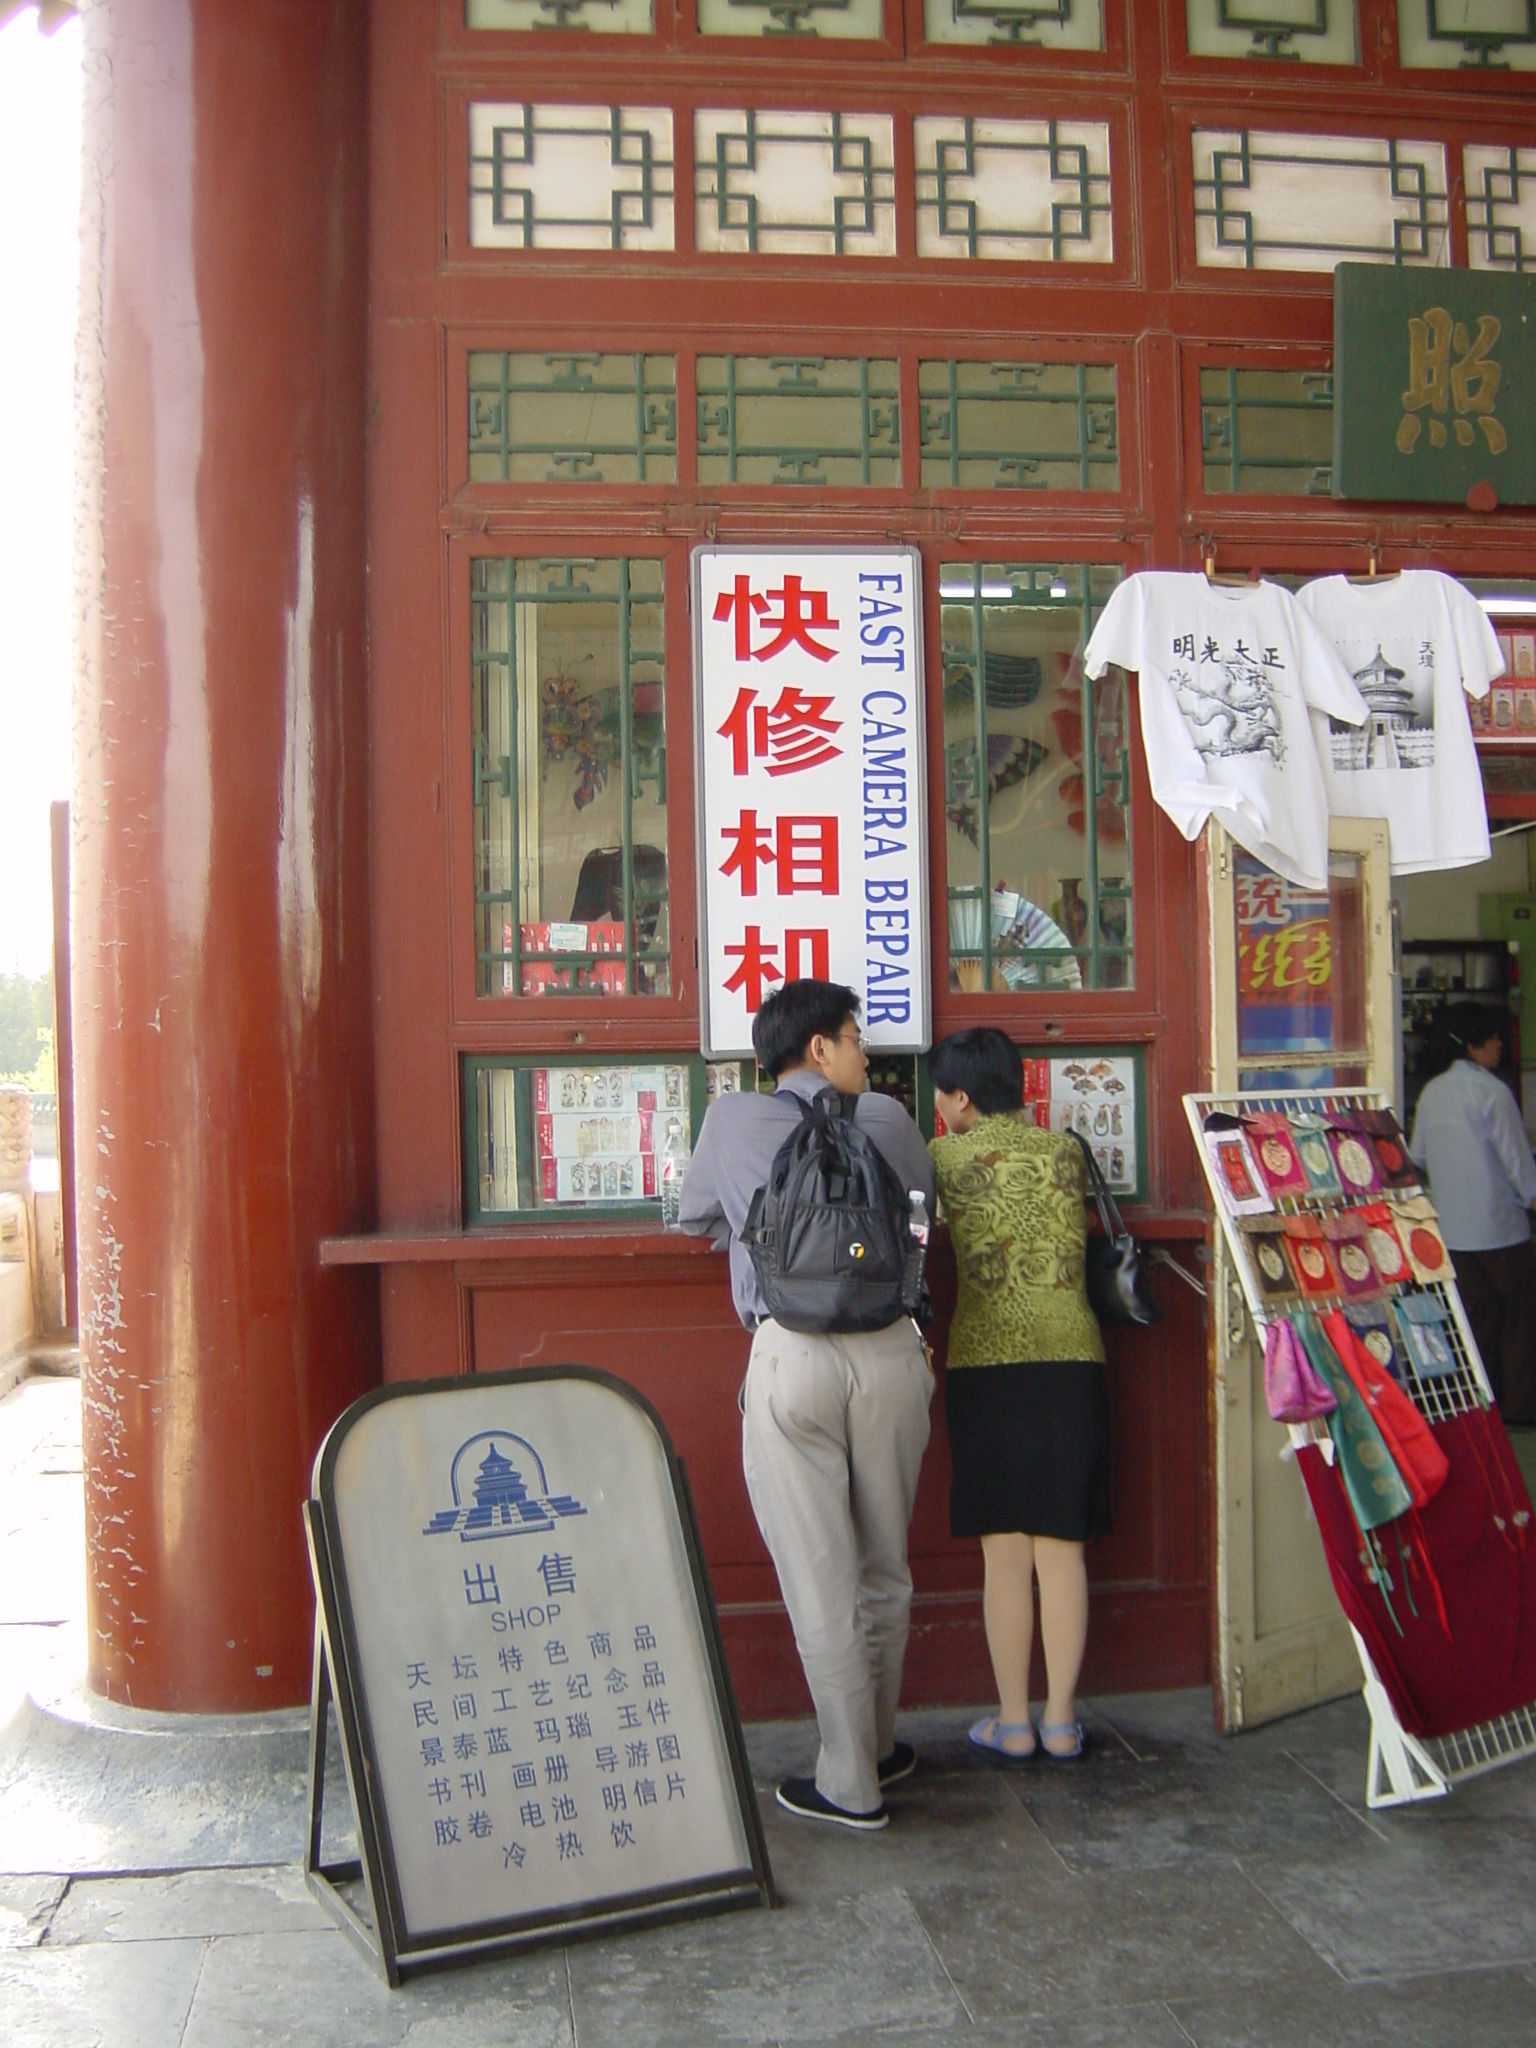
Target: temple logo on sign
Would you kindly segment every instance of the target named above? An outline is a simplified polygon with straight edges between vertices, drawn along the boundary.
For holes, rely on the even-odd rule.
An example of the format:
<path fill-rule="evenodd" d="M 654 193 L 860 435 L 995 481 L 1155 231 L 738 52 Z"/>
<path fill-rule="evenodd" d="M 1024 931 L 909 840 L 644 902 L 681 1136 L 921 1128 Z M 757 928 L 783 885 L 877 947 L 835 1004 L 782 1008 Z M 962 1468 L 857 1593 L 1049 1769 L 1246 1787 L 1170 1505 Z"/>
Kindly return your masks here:
<path fill-rule="evenodd" d="M 437 1511 L 422 1533 L 426 1536 L 455 1533 L 465 1542 L 528 1533 L 548 1532 L 558 1519 L 586 1515 L 585 1506 L 568 1494 L 550 1494 L 542 1460 L 528 1441 L 505 1430 L 489 1430 L 471 1437 L 456 1451 L 449 1474 L 453 1505 Z M 524 1473 L 536 1474 L 536 1486 L 531 1486 Z"/>
<path fill-rule="evenodd" d="M 1331 754 L 1335 770 L 1432 768 L 1437 753 L 1432 693 L 1427 711 L 1421 712 L 1405 671 L 1387 660 L 1379 643 L 1373 661 L 1353 675 L 1370 715 L 1360 727 L 1350 727 L 1330 718 Z"/>

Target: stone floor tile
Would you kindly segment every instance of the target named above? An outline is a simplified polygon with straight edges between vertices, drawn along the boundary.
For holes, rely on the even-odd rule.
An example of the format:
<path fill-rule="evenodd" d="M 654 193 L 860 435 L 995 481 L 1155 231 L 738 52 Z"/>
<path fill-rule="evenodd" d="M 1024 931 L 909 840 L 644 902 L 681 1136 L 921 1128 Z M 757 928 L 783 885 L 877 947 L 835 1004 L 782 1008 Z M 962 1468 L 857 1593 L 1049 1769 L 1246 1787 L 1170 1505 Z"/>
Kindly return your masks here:
<path fill-rule="evenodd" d="M 1212 1857 L 1228 1860 L 1243 1855 L 1254 1843 L 1254 1810 L 1262 1810 L 1265 1847 L 1275 1854 L 1316 1859 L 1371 1827 L 1364 1815 L 1348 1808 L 1319 1780 L 1286 1755 L 1185 1755 L 1139 1766 L 1112 1755 L 1093 1756 L 1079 1773 L 1042 1769 L 1021 1776 L 1013 1790 L 1053 1848 L 1072 1870 L 1161 1868 Z"/>
<path fill-rule="evenodd" d="M 929 1777 L 922 1764 L 912 1779 L 890 1789 L 887 1798 L 892 1824 L 878 1835 L 859 1835 L 832 1825 L 810 1822 L 785 1813 L 767 1790 L 758 1793 L 770 1861 L 780 1898 L 792 1904 L 831 1894 L 849 1894 L 864 1887 L 918 1889 L 965 1880 L 1005 1884 L 1045 1880 L 1060 1868 L 1048 1841 L 1004 1781 L 1005 1773 L 977 1760 L 960 1773 Z"/>
<path fill-rule="evenodd" d="M 0 2037 L 8 2048 L 179 2048 L 204 1955 L 203 1943 L 167 1941 L 117 1951 L 104 1946 L 56 1951 L 46 1946 L 26 1952 L 0 1954 Z M 238 2031 L 226 2037 L 225 2048 L 243 2036 Z"/>
<path fill-rule="evenodd" d="M 76 1881 L 48 1929 L 49 1946 L 248 1934 L 333 1927 L 333 1922 L 309 1892 L 299 1865 L 252 1869 L 215 1870 Z"/>
<path fill-rule="evenodd" d="M 1533 1881 L 1530 1826 L 1525 1821 L 1433 1816 L 1425 1827 L 1419 1811 L 1391 1814 L 1385 1840 L 1364 1833 L 1326 1858 L 1283 1860 L 1272 1856 L 1261 1837 L 1241 1860 L 1243 1870 L 1315 1951 L 1344 1976 L 1358 1979 L 1496 1965 L 1520 1965 L 1536 1959 L 1536 1885 Z"/>
<path fill-rule="evenodd" d="M 1522 1971 L 1469 1971 L 1367 1984 L 1355 1983 L 1301 1987 L 1281 1995 L 1236 1993 L 1214 2000 L 1175 2001 L 1173 2009 L 1195 2048 L 1336 2048 L 1514 2048 L 1531 2038 L 1536 2019 L 1532 1978 Z"/>
<path fill-rule="evenodd" d="M 32 1948 L 40 1942 L 69 1883 L 65 1877 L 0 1877 L 0 1950 Z"/>
<path fill-rule="evenodd" d="M 1280 1914 L 1230 1865 L 1213 1862 L 1190 1867 L 1071 1876 L 1019 1892 L 957 1886 L 914 1896 L 916 1907 L 957 1992 L 977 2022 L 1149 2003 L 1178 1997 L 1197 1981 L 1212 1992 L 1262 1983 L 1306 1983 L 1326 1979 L 1326 1968 Z"/>
<path fill-rule="evenodd" d="M 576 2036 L 582 2048 L 699 2048 L 699 2044 L 820 2044 L 847 2035 L 878 2038 L 881 2029 L 943 2033 L 966 2024 L 966 2015 L 904 1891 L 867 1889 L 855 1896 L 817 1899 L 813 1907 L 733 1913 L 609 1941 L 573 1946 L 568 1952 Z"/>
<path fill-rule="evenodd" d="M 944 2032 L 894 2030 L 841 2036 L 813 2048 L 1189 2048 L 1189 2038 L 1168 2006 L 1160 2001 L 1130 2006 L 1099 2007 L 1084 2011 L 1056 2013 L 1036 2019 L 1016 2019 L 1004 2023 L 972 2025 L 964 2021 Z"/>
<path fill-rule="evenodd" d="M 364 2048 L 573 2048 L 566 1963 L 560 1950 L 421 1976 L 392 1992 L 339 1931 L 224 1937 L 210 1942 L 180 2048 Z"/>

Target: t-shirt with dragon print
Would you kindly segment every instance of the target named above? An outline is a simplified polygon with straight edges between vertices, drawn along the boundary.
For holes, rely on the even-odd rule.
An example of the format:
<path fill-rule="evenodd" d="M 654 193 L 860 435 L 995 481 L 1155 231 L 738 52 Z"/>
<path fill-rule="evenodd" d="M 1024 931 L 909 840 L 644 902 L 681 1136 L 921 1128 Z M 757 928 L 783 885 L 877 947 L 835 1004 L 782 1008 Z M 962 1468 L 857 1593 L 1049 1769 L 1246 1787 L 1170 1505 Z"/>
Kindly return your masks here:
<path fill-rule="evenodd" d="M 1292 883 L 1321 890 L 1327 887 L 1329 805 L 1310 717 L 1313 708 L 1346 726 L 1359 726 L 1368 708 L 1336 649 L 1287 590 L 1269 582 L 1239 587 L 1214 585 L 1202 574 L 1146 572 L 1128 577 L 1113 593 L 1088 642 L 1083 667 L 1094 678 L 1112 662 L 1138 674 L 1142 732 L 1153 798 L 1191 841 L 1214 814 L 1239 844 Z"/>
<path fill-rule="evenodd" d="M 959 1276 L 958 1304 L 949 1335 L 947 1361 L 949 1368 L 1058 1360 L 1104 1360 L 1102 1337 L 1084 1291 L 1087 1171 L 1076 1140 L 1029 1125 L 1017 1113 L 983 1116 L 964 1133 L 937 1139 L 932 1146 L 940 1203 L 954 1243 Z"/>

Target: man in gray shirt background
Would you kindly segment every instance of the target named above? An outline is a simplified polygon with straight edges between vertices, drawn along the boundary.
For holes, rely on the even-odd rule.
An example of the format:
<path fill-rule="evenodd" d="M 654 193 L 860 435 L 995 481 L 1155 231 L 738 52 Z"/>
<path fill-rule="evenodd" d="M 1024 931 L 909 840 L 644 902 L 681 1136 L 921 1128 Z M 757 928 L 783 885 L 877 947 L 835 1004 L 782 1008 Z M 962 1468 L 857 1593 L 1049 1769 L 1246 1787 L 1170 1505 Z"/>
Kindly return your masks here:
<path fill-rule="evenodd" d="M 1501 1011 L 1475 1003 L 1454 1008 L 1449 1021 L 1452 1048 L 1459 1054 L 1448 1069 L 1426 1086 L 1416 1108 L 1409 1156 L 1426 1173 L 1470 1324 L 1505 1423 L 1536 1424 L 1536 1256 L 1531 1243 L 1530 1207 L 1536 1200 L 1536 1164 L 1514 1095 L 1497 1075 L 1506 1025 Z"/>
<path fill-rule="evenodd" d="M 881 1790 L 916 1767 L 913 1751 L 895 1740 L 895 1719 L 912 1602 L 907 1539 L 934 1382 L 919 1333 L 909 1317 L 874 1332 L 810 1334 L 789 1331 L 771 1320 L 741 1234 L 753 1196 L 767 1182 L 775 1155 L 803 1120 L 796 1103 L 830 1087 L 859 1097 L 854 1117 L 911 1192 L 920 1190 L 933 1214 L 934 1168 L 919 1131 L 901 1104 L 867 1091 L 868 1061 L 858 1027 L 859 997 L 843 985 L 800 979 L 766 997 L 753 1026 L 758 1063 L 778 1083 L 775 1095 L 721 1095 L 706 1115 L 681 1194 L 681 1228 L 729 1246 L 733 1297 L 739 1319 L 754 1335 L 742 1398 L 744 1471 L 757 1522 L 775 1565 L 817 1715 L 821 1746 L 814 1778 L 785 1778 L 776 1796 L 787 1811 L 861 1830 L 882 1829 L 889 1821 Z"/>

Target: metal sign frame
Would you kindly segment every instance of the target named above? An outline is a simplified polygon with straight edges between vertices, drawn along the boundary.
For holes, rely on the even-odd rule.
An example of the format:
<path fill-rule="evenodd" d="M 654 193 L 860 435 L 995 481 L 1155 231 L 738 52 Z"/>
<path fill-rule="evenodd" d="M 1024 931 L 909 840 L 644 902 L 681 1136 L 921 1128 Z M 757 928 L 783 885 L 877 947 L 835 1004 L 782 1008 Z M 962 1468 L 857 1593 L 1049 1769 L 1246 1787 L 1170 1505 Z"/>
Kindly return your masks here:
<path fill-rule="evenodd" d="M 659 1921 L 778 1901 L 685 1469 L 657 1412 L 641 1394 L 611 1374 L 586 1366 L 568 1365 L 477 1375 L 456 1384 L 467 1391 L 561 1380 L 601 1384 L 641 1411 L 659 1439 L 669 1474 L 720 1724 L 750 1858 L 749 1866 L 713 1877 L 494 1919 L 426 1936 L 412 1936 L 407 1922 L 367 1704 L 360 1681 L 362 1663 L 335 1498 L 335 1468 L 340 1447 L 359 1418 L 385 1402 L 426 1396 L 451 1398 L 455 1384 L 438 1379 L 400 1383 L 377 1389 L 351 1405 L 332 1427 L 317 1459 L 313 1492 L 302 1508 L 317 1599 L 309 1756 L 309 1827 L 304 1866 L 307 1886 L 392 1988 L 419 1972 Z M 333 1704 L 360 1856 L 329 1865 L 322 1858 L 329 1720 Z"/>

